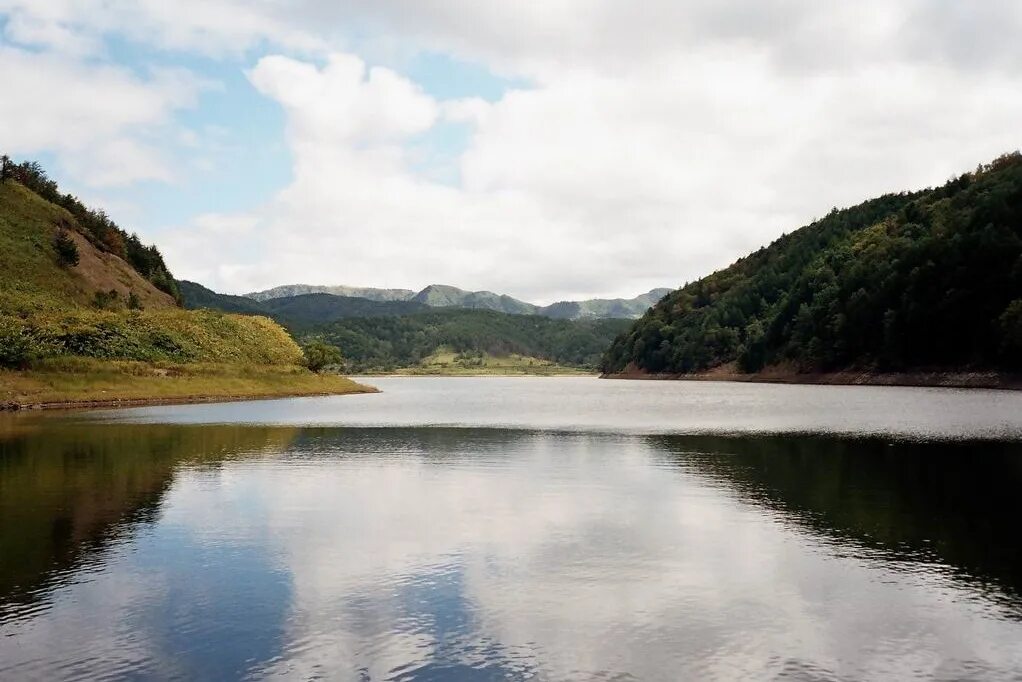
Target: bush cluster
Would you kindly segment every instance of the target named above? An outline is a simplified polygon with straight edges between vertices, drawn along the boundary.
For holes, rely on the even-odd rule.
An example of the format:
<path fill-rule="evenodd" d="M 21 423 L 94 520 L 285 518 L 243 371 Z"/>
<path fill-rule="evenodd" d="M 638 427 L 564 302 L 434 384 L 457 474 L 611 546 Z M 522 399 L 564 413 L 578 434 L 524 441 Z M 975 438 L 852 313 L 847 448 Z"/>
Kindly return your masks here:
<path fill-rule="evenodd" d="M 317 373 L 329 367 L 337 367 L 343 364 L 344 359 L 339 348 L 321 341 L 323 340 L 314 339 L 303 344 L 302 349 L 304 353 L 305 361 L 306 366 L 312 371 Z"/>
<path fill-rule="evenodd" d="M 71 312 L 42 313 L 26 318 L 10 315 L 0 315 L 0 365 L 7 367 L 22 367 L 39 358 L 71 356 L 124 360 L 226 363 L 262 365 L 300 365 L 304 359 L 302 351 L 284 329 L 267 318 L 223 314 L 211 311 L 183 311 L 179 310 L 133 311 L 80 310 Z"/>

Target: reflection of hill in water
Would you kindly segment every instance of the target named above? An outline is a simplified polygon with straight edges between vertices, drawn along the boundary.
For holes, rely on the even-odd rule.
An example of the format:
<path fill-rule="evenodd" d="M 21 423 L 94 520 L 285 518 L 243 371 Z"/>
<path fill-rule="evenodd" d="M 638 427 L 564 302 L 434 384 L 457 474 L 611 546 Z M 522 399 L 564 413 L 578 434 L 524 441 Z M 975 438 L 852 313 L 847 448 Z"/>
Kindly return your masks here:
<path fill-rule="evenodd" d="M 934 561 L 948 564 L 962 576 L 980 584 L 991 580 L 1017 597 L 1022 591 L 1022 556 L 1018 544 L 1016 492 L 1022 488 L 1022 444 L 983 442 L 891 443 L 883 440 L 806 436 L 734 437 L 662 437 L 648 437 L 647 443 L 672 455 L 681 465 L 721 481 L 736 489 L 745 500 L 779 510 L 805 527 L 837 540 L 851 540 L 891 560 Z"/>
<path fill-rule="evenodd" d="M 0 422 L 0 615 L 6 604 L 32 604 L 55 579 L 86 564 L 107 546 L 129 537 L 138 525 L 155 520 L 178 465 L 218 467 L 223 462 L 266 451 L 293 459 L 316 458 L 327 452 L 343 451 L 345 457 L 415 454 L 429 458 L 444 459 L 475 451 L 493 449 L 526 436 L 526 432 L 404 428 L 351 429 L 208 425 L 98 424 L 63 422 L 49 417 L 7 418 Z"/>
<path fill-rule="evenodd" d="M 179 464 L 211 465 L 259 451 L 279 451 L 287 447 L 294 433 L 294 429 L 213 426 L 96 425 L 64 423 L 53 420 L 18 419 L 0 424 L 0 614 L 5 602 L 31 603 L 55 577 L 86 564 L 94 554 L 131 533 L 139 524 L 154 520 Z"/>

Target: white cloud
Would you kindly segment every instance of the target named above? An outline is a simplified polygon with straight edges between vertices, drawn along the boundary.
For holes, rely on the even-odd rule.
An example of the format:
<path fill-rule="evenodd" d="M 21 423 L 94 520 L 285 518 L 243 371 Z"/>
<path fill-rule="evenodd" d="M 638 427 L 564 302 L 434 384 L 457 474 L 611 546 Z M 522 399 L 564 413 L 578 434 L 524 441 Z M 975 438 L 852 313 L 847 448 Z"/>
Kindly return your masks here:
<path fill-rule="evenodd" d="M 282 57 L 264 58 L 251 74 L 257 88 L 284 106 L 295 167 L 295 181 L 267 206 L 256 238 L 271 246 L 260 263 L 233 269 L 231 280 L 216 276 L 215 265 L 169 253 L 178 272 L 239 292 L 293 280 L 418 287 L 436 281 L 508 292 L 537 301 L 600 294 L 632 295 L 655 285 L 675 285 L 708 272 L 839 205 L 847 205 L 884 192 L 934 184 L 1018 144 L 1013 120 L 1022 115 L 1022 93 L 1001 76 L 982 78 L 941 65 L 899 65 L 809 76 L 779 69 L 774 61 L 758 53 L 723 54 L 709 47 L 611 75 L 580 68 L 549 72 L 541 85 L 511 92 L 492 105 L 477 99 L 435 103 L 390 70 L 366 70 L 354 55 L 333 56 L 324 68 Z M 402 142 L 429 127 L 439 111 L 444 119 L 473 126 L 472 142 L 460 159 L 461 187 L 442 186 L 410 171 Z"/>
<path fill-rule="evenodd" d="M 278 101 L 288 111 L 290 132 L 295 145 L 312 140 L 317 143 L 352 144 L 378 144 L 397 140 L 427 130 L 436 120 L 437 104 L 412 83 L 388 69 L 378 67 L 367 70 L 363 61 L 353 55 L 333 54 L 321 70 L 310 64 L 279 56 L 263 57 L 249 75 L 251 82 L 262 93 Z"/>
<path fill-rule="evenodd" d="M 484 648 L 491 663 L 506 656 L 535 669 L 537 679 L 568 679 L 600 671 L 628 670 L 642 679 L 655 679 L 666 669 L 681 678 L 742 679 L 783 664 L 775 655 L 829 665 L 838 676 L 906 678 L 921 663 L 875 643 L 907 631 L 918 635 L 914 648 L 926 669 L 978 656 L 1008 669 L 1016 652 L 1013 626 L 988 615 L 996 607 L 977 590 L 929 564 L 885 571 L 883 561 L 858 559 L 854 546 L 839 553 L 823 538 L 737 498 L 720 475 L 692 461 L 663 468 L 668 453 L 636 440 L 470 432 L 443 435 L 441 445 L 399 435 L 376 448 L 393 455 L 385 462 L 351 455 L 360 448 L 321 437 L 307 466 L 289 468 L 289 486 L 279 486 L 279 461 L 255 461 L 220 472 L 216 487 L 196 485 L 195 475 L 178 482 L 163 521 L 187 534 L 203 534 L 212 515 L 221 520 L 222 534 L 241 544 L 268 543 L 276 568 L 289 574 L 292 591 L 284 638 L 293 645 L 285 661 L 270 661 L 258 676 L 313 675 L 315 670 L 369 670 L 374 679 L 432 661 L 448 663 Z M 443 593 L 443 580 L 456 575 L 458 602 L 445 601 L 443 614 L 407 595 Z M 442 642 L 430 619 L 447 616 Z M 419 628 L 402 630 L 393 623 L 414 619 Z"/>
<path fill-rule="evenodd" d="M 94 36 L 76 31 L 67 26 L 33 13 L 21 11 L 13 11 L 6 18 L 3 34 L 6 38 L 14 43 L 54 49 L 66 54 L 77 56 L 93 54 L 101 50 L 99 41 Z"/>
<path fill-rule="evenodd" d="M 158 73 L 146 82 L 120 67 L 79 61 L 64 56 L 0 46 L 0 124 L 0 146 L 13 155 L 30 155 L 42 152 L 56 152 L 65 168 L 82 184 L 93 186 L 124 184 L 140 180 L 168 180 L 173 174 L 155 144 L 144 139 L 167 125 L 173 110 L 194 104 L 199 84 L 180 72 L 168 71 Z"/>
<path fill-rule="evenodd" d="M 305 15 L 301 7 L 286 2 L 231 0 L 177 0 L 171 3 L 163 0 L 0 0 L 0 13 L 8 16 L 7 39 L 25 44 L 42 45 L 65 51 L 72 46 L 65 40 L 53 40 L 59 36 L 74 36 L 74 41 L 97 46 L 105 35 L 118 35 L 151 47 L 215 55 L 240 54 L 266 40 L 295 49 L 313 50 L 324 46 L 315 29 L 298 26 Z"/>

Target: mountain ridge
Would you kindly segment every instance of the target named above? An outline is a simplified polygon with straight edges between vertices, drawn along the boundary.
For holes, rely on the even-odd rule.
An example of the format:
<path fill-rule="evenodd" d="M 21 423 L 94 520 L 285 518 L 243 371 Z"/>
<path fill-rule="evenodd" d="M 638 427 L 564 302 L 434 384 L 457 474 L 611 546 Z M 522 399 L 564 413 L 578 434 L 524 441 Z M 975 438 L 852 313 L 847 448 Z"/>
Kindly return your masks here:
<path fill-rule="evenodd" d="M 415 296 L 417 292 L 406 289 L 394 289 L 337 285 L 288 284 L 254 292 L 247 293 L 240 296 L 262 302 L 268 300 L 306 294 L 323 293 L 340 296 L 364 298 L 379 301 L 398 301 L 409 300 Z"/>
<path fill-rule="evenodd" d="M 537 315 L 559 319 L 636 319 L 672 289 L 656 288 L 630 299 L 621 298 L 607 299 L 597 298 L 578 301 L 559 301 L 543 306 L 520 300 L 508 295 L 484 290 L 472 291 L 445 284 L 430 284 L 419 291 L 338 285 L 318 285 L 296 284 L 279 286 L 269 289 L 245 294 L 241 297 L 264 303 L 273 300 L 311 294 L 326 294 L 351 298 L 363 298 L 377 302 L 400 301 L 412 301 L 434 308 L 455 307 L 459 308 L 489 310 L 511 314 Z"/>

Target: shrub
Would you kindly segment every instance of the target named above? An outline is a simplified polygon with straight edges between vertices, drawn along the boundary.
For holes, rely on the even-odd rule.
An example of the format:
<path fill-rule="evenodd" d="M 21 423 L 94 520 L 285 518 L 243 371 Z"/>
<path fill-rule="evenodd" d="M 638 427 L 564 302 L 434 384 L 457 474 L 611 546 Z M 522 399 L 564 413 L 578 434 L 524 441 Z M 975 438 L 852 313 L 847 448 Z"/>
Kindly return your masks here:
<path fill-rule="evenodd" d="M 11 368 L 23 368 L 35 357 L 35 345 L 27 330 L 20 320 L 7 316 L 0 316 L 0 367 Z"/>
<path fill-rule="evenodd" d="M 343 363 L 343 357 L 340 350 L 336 347 L 319 340 L 314 340 L 307 343 L 303 348 L 306 366 L 311 370 L 318 373 L 328 366 L 336 366 Z"/>
<path fill-rule="evenodd" d="M 73 267 L 78 265 L 80 261 L 80 256 L 77 245 L 74 240 L 66 229 L 59 229 L 54 239 L 54 247 L 57 257 L 58 264 L 64 267 Z"/>
<path fill-rule="evenodd" d="M 119 293 L 114 289 L 112 289 L 107 292 L 97 291 L 94 296 L 93 305 L 95 308 L 102 309 L 112 309 L 116 307 L 119 300 Z"/>

